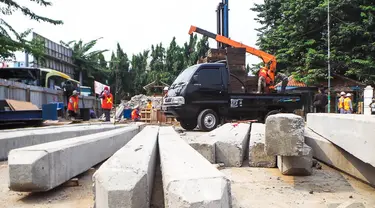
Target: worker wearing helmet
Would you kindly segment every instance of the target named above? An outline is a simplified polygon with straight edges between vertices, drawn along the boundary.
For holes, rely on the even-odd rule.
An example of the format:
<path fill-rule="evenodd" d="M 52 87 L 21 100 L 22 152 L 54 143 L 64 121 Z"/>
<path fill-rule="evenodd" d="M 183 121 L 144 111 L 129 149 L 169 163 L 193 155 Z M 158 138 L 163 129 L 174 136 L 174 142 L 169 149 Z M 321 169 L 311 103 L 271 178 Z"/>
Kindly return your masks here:
<path fill-rule="evenodd" d="M 113 106 L 113 96 L 110 92 L 109 88 L 106 85 L 104 89 L 105 90 L 101 93 L 100 97 L 102 100 L 102 108 L 104 112 L 106 120 L 106 121 L 110 121 L 110 112 Z"/>
<path fill-rule="evenodd" d="M 267 79 L 268 77 L 266 68 L 262 67 L 264 68 L 261 68 L 258 74 L 258 93 L 264 93 L 266 89 L 267 81 L 268 81 Z"/>
<path fill-rule="evenodd" d="M 131 114 L 131 119 L 134 121 L 138 121 L 140 120 L 140 116 L 139 107 L 137 104 L 133 110 Z"/>
<path fill-rule="evenodd" d="M 352 96 L 349 92 L 348 94 L 347 92 L 346 97 L 344 100 L 344 113 L 347 114 L 351 114 L 353 111 L 351 96 Z"/>
<path fill-rule="evenodd" d="M 72 94 L 69 98 L 68 107 L 68 115 L 70 119 L 75 119 L 77 116 L 78 112 L 78 108 L 79 100 L 78 93 L 75 89 Z"/>
<path fill-rule="evenodd" d="M 342 92 L 341 91 L 340 96 L 338 103 L 338 109 L 340 114 L 344 114 L 345 113 L 344 106 L 344 100 L 346 96 L 346 93 L 345 92 Z"/>

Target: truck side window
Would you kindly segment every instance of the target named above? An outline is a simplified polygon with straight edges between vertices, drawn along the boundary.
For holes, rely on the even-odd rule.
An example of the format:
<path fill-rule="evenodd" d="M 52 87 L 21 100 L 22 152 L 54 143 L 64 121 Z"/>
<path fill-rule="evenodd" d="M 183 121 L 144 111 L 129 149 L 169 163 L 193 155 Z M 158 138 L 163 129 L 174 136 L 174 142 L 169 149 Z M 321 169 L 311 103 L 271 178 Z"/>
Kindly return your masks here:
<path fill-rule="evenodd" d="M 200 84 L 205 85 L 221 85 L 222 82 L 221 77 L 221 73 L 219 69 L 213 69 L 211 68 L 209 69 L 205 68 L 207 69 L 202 69 L 199 71 L 198 78 Z"/>

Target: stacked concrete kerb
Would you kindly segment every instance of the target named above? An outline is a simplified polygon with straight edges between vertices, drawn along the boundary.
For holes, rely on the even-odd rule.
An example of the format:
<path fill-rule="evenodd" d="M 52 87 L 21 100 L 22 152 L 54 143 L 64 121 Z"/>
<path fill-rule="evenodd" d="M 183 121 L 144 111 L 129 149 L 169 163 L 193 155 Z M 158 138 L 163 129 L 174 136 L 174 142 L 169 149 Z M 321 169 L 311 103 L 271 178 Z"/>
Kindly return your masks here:
<path fill-rule="evenodd" d="M 231 198 L 230 181 L 206 159 L 191 147 L 176 133 L 172 127 L 160 127 L 159 132 L 159 147 L 163 186 L 164 191 L 165 207 L 198 207 L 202 208 L 217 207 L 227 208 L 231 207 Z"/>
<path fill-rule="evenodd" d="M 153 185 L 155 168 L 157 156 L 157 150 L 158 126 L 147 126 L 128 143 L 119 150 L 100 167 L 95 173 L 93 177 L 95 185 L 95 206 L 98 208 L 109 208 L 113 207 L 132 208 L 146 208 L 150 207 L 150 203 Z"/>
<path fill-rule="evenodd" d="M 237 124 L 227 123 L 220 127 L 221 129 L 222 127 L 220 139 L 217 140 L 216 145 L 216 150 L 215 154 L 216 158 L 216 163 L 224 163 L 224 167 L 241 167 L 243 163 L 246 154 L 245 152 L 247 149 L 249 142 L 250 124 L 241 123 Z"/>
<path fill-rule="evenodd" d="M 367 115 L 341 114 L 307 114 L 307 126 L 315 132 L 327 139 L 331 142 L 348 152 L 362 161 L 371 165 L 375 168 L 375 159 L 374 155 L 375 149 L 375 141 L 374 137 L 375 133 L 375 116 Z"/>
<path fill-rule="evenodd" d="M 278 114 L 270 116 L 266 119 L 265 146 L 265 150 L 268 156 L 278 156 L 277 165 L 282 173 L 286 175 L 311 175 L 312 171 L 312 152 L 311 148 L 307 146 L 304 142 L 304 123 L 305 125 L 304 119 L 300 116 L 293 114 Z"/>
<path fill-rule="evenodd" d="M 251 126 L 250 140 L 249 147 L 249 166 L 252 167 L 276 168 L 276 156 L 272 155 L 270 156 L 266 154 L 265 149 L 265 124 L 259 123 L 252 123 Z"/>
<path fill-rule="evenodd" d="M 332 167 L 339 169 L 344 172 L 371 185 L 371 186 L 375 187 L 375 167 L 369 164 L 362 161 L 356 157 L 319 135 L 307 127 L 305 130 L 305 141 L 313 150 L 313 156 L 317 159 Z"/>
<path fill-rule="evenodd" d="M 8 131 L 0 134 L 0 160 L 7 160 L 8 156 L 10 150 L 34 145 L 66 139 L 81 136 L 112 130 L 116 128 L 124 127 L 124 125 L 102 124 L 97 124 L 95 125 L 73 125 L 54 127 L 31 128 L 27 130 L 21 130 Z"/>
<path fill-rule="evenodd" d="M 139 126 L 135 125 L 131 125 L 117 129 L 100 133 L 67 139 L 13 150 L 10 151 L 8 160 L 9 168 L 9 188 L 14 191 L 29 192 L 34 192 L 47 191 L 63 183 L 108 158 L 133 138 L 139 131 Z"/>

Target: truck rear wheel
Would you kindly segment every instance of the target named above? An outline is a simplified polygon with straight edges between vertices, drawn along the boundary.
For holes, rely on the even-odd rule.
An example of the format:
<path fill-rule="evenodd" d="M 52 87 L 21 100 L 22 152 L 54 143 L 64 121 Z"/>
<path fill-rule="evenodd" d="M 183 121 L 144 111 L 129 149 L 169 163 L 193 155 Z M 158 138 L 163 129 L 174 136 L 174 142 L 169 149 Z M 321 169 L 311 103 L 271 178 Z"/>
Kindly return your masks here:
<path fill-rule="evenodd" d="M 199 115 L 197 121 L 198 119 L 198 123 L 199 129 L 200 129 L 204 131 L 211 131 L 217 127 L 220 121 L 219 120 L 218 116 L 215 111 L 214 111 L 210 109 L 204 109 Z"/>
<path fill-rule="evenodd" d="M 197 126 L 197 121 L 195 120 L 181 120 L 179 121 L 181 126 L 181 127 L 185 129 L 186 130 L 190 131 L 195 129 Z"/>

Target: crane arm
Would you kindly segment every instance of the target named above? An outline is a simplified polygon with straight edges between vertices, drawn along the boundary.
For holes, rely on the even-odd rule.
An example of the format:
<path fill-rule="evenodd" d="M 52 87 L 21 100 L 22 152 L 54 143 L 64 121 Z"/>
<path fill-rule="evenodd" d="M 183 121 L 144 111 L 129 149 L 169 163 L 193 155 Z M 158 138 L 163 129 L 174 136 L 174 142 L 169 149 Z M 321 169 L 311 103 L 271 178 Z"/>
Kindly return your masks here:
<path fill-rule="evenodd" d="M 247 52 L 258 57 L 262 59 L 267 68 L 267 72 L 273 83 L 275 79 L 276 67 L 276 57 L 263 51 L 254 48 L 243 44 L 239 42 L 232 40 L 224 36 L 218 35 L 197 27 L 195 26 L 191 26 L 189 32 L 190 35 L 194 33 L 195 32 L 208 37 L 214 39 L 219 42 L 236 48 L 245 48 Z"/>

